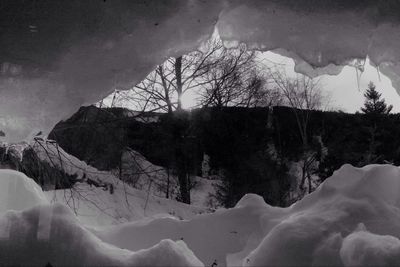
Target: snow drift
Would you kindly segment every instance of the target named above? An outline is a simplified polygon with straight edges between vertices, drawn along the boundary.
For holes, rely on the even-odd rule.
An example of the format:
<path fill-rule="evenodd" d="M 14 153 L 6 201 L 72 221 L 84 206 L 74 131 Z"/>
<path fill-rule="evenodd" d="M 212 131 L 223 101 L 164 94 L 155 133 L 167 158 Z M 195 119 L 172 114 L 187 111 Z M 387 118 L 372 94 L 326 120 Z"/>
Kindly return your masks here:
<path fill-rule="evenodd" d="M 182 241 L 162 240 L 150 248 L 136 252 L 121 249 L 101 241 L 85 228 L 81 224 L 69 208 L 60 204 L 50 205 L 37 185 L 32 180 L 21 173 L 8 170 L 1 170 L 0 175 L 2 206 L 0 221 L 0 266 L 44 266 L 49 263 L 53 266 L 202 266 L 201 262 L 197 259 Z M 15 184 L 16 191 L 7 192 L 11 187 L 6 184 Z"/>
<path fill-rule="evenodd" d="M 400 169 L 389 165 L 383 166 L 373 165 L 358 169 L 349 165 L 345 165 L 322 184 L 317 190 L 289 208 L 287 216 L 270 230 L 259 245 L 245 259 L 245 266 L 260 266 L 272 263 L 279 266 L 363 266 L 367 265 L 384 266 L 400 265 L 400 257 L 394 253 L 400 233 L 399 216 Z M 265 216 L 263 225 L 272 219 Z M 386 251 L 382 248 L 387 246 L 392 250 Z M 380 245 L 384 246 L 379 249 L 373 250 Z M 365 225 L 360 228 L 359 224 Z"/>
<path fill-rule="evenodd" d="M 69 264 L 78 265 L 174 265 L 209 266 L 215 262 L 221 266 L 400 266 L 400 168 L 390 165 L 372 165 L 361 168 L 345 165 L 329 178 L 314 192 L 288 208 L 275 208 L 266 204 L 261 197 L 254 195 L 245 195 L 233 209 L 221 209 L 212 214 L 199 215 L 190 220 L 179 220 L 171 218 L 162 218 L 93 229 L 82 226 L 69 209 L 61 205 L 44 205 L 32 207 L 28 205 L 24 211 L 8 211 L 0 217 L 1 238 L 0 245 L 0 265 L 42 265 L 48 262 L 55 265 Z M 27 177 L 21 176 L 22 181 L 29 181 Z M 8 171 L 0 171 L 1 178 Z M 42 192 L 36 192 L 39 199 Z"/>
<path fill-rule="evenodd" d="M 0 240 L 0 265 L 5 266 L 44 266 L 49 263 L 53 266 L 202 266 L 202 264 L 186 246 L 183 242 L 174 242 L 170 240 L 164 240 L 149 249 L 136 252 L 120 249 L 102 242 L 87 230 L 82 227 L 69 209 L 61 205 L 44 205 L 20 212 L 10 211 L 0 218 L 0 228 L 8 227 L 8 233 L 4 234 Z"/>
<path fill-rule="evenodd" d="M 38 185 L 30 178 L 19 172 L 11 170 L 1 170 L 0 175 L 0 215 L 8 210 L 22 210 L 30 208 L 36 205 L 48 203 L 45 195 L 39 185 Z"/>

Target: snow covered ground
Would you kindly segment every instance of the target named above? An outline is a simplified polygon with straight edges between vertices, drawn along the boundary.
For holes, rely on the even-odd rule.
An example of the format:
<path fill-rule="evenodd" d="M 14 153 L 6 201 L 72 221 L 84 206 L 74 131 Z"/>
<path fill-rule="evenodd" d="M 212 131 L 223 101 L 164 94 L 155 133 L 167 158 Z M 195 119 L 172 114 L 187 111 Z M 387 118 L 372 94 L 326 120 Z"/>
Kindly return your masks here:
<path fill-rule="evenodd" d="M 169 187 L 168 192 L 169 198 L 176 199 L 179 194 L 179 186 L 178 179 L 172 172 L 168 173 L 166 169 L 160 166 L 158 166 L 150 162 L 142 155 L 136 151 L 127 148 L 122 155 L 121 171 L 116 169 L 114 172 L 119 174 L 122 176 L 122 180 L 127 181 L 130 185 L 139 190 L 150 191 L 152 195 L 164 198 L 166 197 L 167 187 Z M 192 176 L 191 181 L 193 187 L 191 190 L 191 205 L 202 207 L 208 207 L 207 203 L 209 199 L 209 193 L 213 194 L 215 191 L 213 184 L 219 182 L 196 176 Z"/>
<path fill-rule="evenodd" d="M 198 214 L 209 212 L 209 208 L 206 205 L 208 192 L 213 192 L 212 181 L 195 176 L 197 186 L 192 190 L 193 202 L 191 206 L 174 200 L 176 194 L 176 181 L 171 174 L 170 199 L 165 199 L 165 194 L 162 190 L 166 184 L 167 175 L 164 168 L 154 165 L 137 152 L 131 150 L 123 156 L 123 176 L 127 179 L 135 179 L 134 183 L 124 183 L 112 172 L 100 171 L 71 155 L 67 153 L 53 141 L 37 140 L 32 146 L 40 159 L 60 168 L 70 175 L 75 174 L 80 182 L 76 183 L 73 188 L 45 191 L 45 195 L 51 203 L 63 203 L 70 207 L 83 224 L 95 226 L 102 226 L 157 217 L 172 217 L 180 219 L 189 219 Z M 119 173 L 118 169 L 115 173 Z"/>
<path fill-rule="evenodd" d="M 0 266 L 45 266 L 49 263 L 53 266 L 201 266 L 202 264 L 193 254 L 182 241 L 175 242 L 170 240 L 163 240 L 153 247 L 135 252 L 119 248 L 101 241 L 94 235 L 82 226 L 69 208 L 60 204 L 51 205 L 47 204 L 20 211 L 11 210 L 0 217 Z"/>
<path fill-rule="evenodd" d="M 113 183 L 113 193 L 101 187 L 91 186 L 85 183 L 80 183 L 74 186 L 72 190 L 64 190 L 46 191 L 45 193 L 48 199 L 51 203 L 62 203 L 68 205 L 77 216 L 81 222 L 87 225 L 102 226 L 158 217 L 172 217 L 180 219 L 189 219 L 194 217 L 195 215 L 207 212 L 207 208 L 184 204 L 175 200 L 154 196 L 145 191 L 135 189 L 119 181 Z"/>
<path fill-rule="evenodd" d="M 17 194 L 8 196 L 20 199 L 18 207 L 3 205 L 0 218 L 0 265 L 44 265 L 48 262 L 57 266 L 72 265 L 167 266 L 209 266 L 215 262 L 221 266 L 400 266 L 400 168 L 390 165 L 372 165 L 361 168 L 345 165 L 317 188 L 314 192 L 288 208 L 275 208 L 266 204 L 261 197 L 254 195 L 245 195 L 233 209 L 220 209 L 214 213 L 198 215 L 188 220 L 181 220 L 174 218 L 156 218 L 103 227 L 84 226 L 68 208 L 61 204 L 43 204 L 43 193 L 32 185 L 32 180 L 21 174 L 4 170 L 0 171 L 2 196 L 10 187 L 6 184 L 11 182 L 10 174 L 19 180 Z"/>

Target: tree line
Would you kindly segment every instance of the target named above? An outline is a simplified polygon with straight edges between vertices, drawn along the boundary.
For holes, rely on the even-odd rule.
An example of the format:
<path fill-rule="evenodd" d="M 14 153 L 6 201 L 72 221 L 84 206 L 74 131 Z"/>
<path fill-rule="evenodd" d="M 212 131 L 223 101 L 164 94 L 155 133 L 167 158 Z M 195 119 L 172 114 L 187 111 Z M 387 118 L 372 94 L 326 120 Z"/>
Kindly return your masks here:
<path fill-rule="evenodd" d="M 303 111 L 320 109 L 324 103 L 324 99 L 319 81 L 302 75 L 292 77 L 286 74 L 283 69 L 267 67 L 261 64 L 257 57 L 257 52 L 247 49 L 246 45 L 242 44 L 235 48 L 231 49 L 226 48 L 218 36 L 214 36 L 201 47 L 201 51 L 197 51 L 174 58 L 169 58 L 162 64 L 158 66 L 141 82 L 129 90 L 115 90 L 111 106 L 121 104 L 140 112 L 159 111 L 165 112 L 174 120 L 174 128 L 170 130 L 173 137 L 171 141 L 175 151 L 170 152 L 174 160 L 173 169 L 177 172 L 181 190 L 181 200 L 186 203 L 190 203 L 189 184 L 184 149 L 187 137 L 184 124 L 185 118 L 182 101 L 184 94 L 196 93 L 197 108 L 214 107 L 218 108 L 231 107 L 270 107 L 280 105 L 287 105 L 292 107 L 297 123 L 298 133 L 302 141 L 304 161 L 302 184 L 310 177 L 309 167 L 315 160 L 315 155 L 310 150 L 306 136 L 308 131 L 309 113 Z"/>
<path fill-rule="evenodd" d="M 327 153 L 323 143 L 324 138 L 323 133 L 315 134 L 310 127 L 314 116 L 312 111 L 323 109 L 327 102 L 327 98 L 323 93 L 320 81 L 299 74 L 295 76 L 286 74 L 285 69 L 278 66 L 271 68 L 261 64 L 258 59 L 257 52 L 250 50 L 242 44 L 235 48 L 231 49 L 226 48 L 218 37 L 214 36 L 201 47 L 201 51 L 197 51 L 174 58 L 169 58 L 162 64 L 156 67 L 144 80 L 129 90 L 115 90 L 111 106 L 126 106 L 138 112 L 138 116 L 151 112 L 165 112 L 164 119 L 169 126 L 164 129 L 167 142 L 169 158 L 167 169 L 172 171 L 178 178 L 180 189 L 180 200 L 186 203 L 190 203 L 190 195 L 193 153 L 187 150 L 193 146 L 193 126 L 190 122 L 190 113 L 184 112 L 182 98 L 186 94 L 195 92 L 197 103 L 195 107 L 205 109 L 210 107 L 218 109 L 238 107 L 250 108 L 265 107 L 272 107 L 282 105 L 289 106 L 295 122 L 294 127 L 299 145 L 299 156 L 296 160 L 300 163 L 300 180 L 297 186 L 302 195 L 313 191 L 316 185 L 312 178 L 319 172 Z M 375 162 L 379 132 L 376 122 L 380 114 L 388 114 L 392 108 L 379 98 L 382 97 L 371 83 L 365 95 L 367 101 L 361 111 L 367 114 L 370 122 L 366 129 L 369 146 L 363 160 L 367 163 Z M 275 169 L 279 169 L 286 164 L 281 163 L 285 157 L 276 152 L 278 156 L 274 161 Z M 271 155 L 263 153 L 264 161 L 268 161 Z M 270 145 L 276 146 L 276 142 L 270 141 Z M 235 156 L 226 154 L 227 158 Z M 237 175 L 231 172 L 231 176 Z"/>

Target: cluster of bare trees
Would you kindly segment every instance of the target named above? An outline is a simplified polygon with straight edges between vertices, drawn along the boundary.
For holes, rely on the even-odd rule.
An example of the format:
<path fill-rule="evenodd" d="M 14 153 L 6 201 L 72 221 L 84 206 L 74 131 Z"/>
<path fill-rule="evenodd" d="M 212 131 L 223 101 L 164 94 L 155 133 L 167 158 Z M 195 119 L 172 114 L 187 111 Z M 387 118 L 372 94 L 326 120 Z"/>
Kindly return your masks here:
<path fill-rule="evenodd" d="M 128 91 L 116 91 L 112 102 L 128 102 L 131 108 L 141 112 L 158 111 L 178 114 L 183 108 L 182 99 L 184 95 L 189 93 L 196 96 L 197 107 L 224 107 L 231 106 L 254 107 L 272 107 L 278 105 L 286 105 L 292 107 L 297 122 L 298 130 L 304 153 L 303 159 L 304 163 L 300 189 L 303 189 L 307 178 L 309 183 L 309 190 L 311 190 L 311 181 L 312 167 L 316 160 L 316 154 L 311 152 L 308 139 L 308 126 L 311 114 L 308 110 L 321 109 L 324 99 L 319 81 L 302 75 L 293 76 L 287 75 L 283 69 L 267 67 L 259 63 L 256 52 L 247 49 L 243 43 L 236 48 L 227 49 L 219 38 L 213 37 L 201 48 L 202 52 L 197 51 L 174 58 L 170 58 L 156 68 L 141 82 Z M 179 180 L 183 191 L 187 191 L 188 185 L 187 179 L 188 175 L 179 166 L 184 164 L 184 159 L 181 158 L 185 133 L 175 130 L 176 151 L 175 151 Z M 187 192 L 182 192 L 182 198 L 184 202 L 191 202 Z"/>
<path fill-rule="evenodd" d="M 200 87 L 207 82 L 201 79 L 216 65 L 218 60 L 215 57 L 219 50 L 223 49 L 222 43 L 210 40 L 207 44 L 207 48 L 206 52 L 202 53 L 198 51 L 182 56 L 175 58 L 170 58 L 160 65 L 155 68 L 145 79 L 130 90 L 123 92 L 117 92 L 123 96 L 119 96 L 119 101 L 129 101 L 136 110 L 145 111 L 162 111 L 170 113 L 182 110 L 182 96 L 187 92 L 196 88 Z"/>
<path fill-rule="evenodd" d="M 326 95 L 322 94 L 320 80 L 311 78 L 300 74 L 290 76 L 283 70 L 273 70 L 275 71 L 270 71 L 269 76 L 278 90 L 284 104 L 290 107 L 295 117 L 297 126 L 297 131 L 301 141 L 302 149 L 302 155 L 300 159 L 301 167 L 301 177 L 299 185 L 299 189 L 303 192 L 307 189 L 308 193 L 311 193 L 314 189 L 312 183 L 312 175 L 317 171 L 318 163 L 323 155 L 324 154 L 323 147 L 319 136 L 313 136 L 314 143 L 317 143 L 318 149 L 315 149 L 315 144 L 310 144 L 309 135 L 309 125 L 312 115 L 311 110 L 321 110 L 328 100 Z"/>
<path fill-rule="evenodd" d="M 158 66 L 141 82 L 128 91 L 116 91 L 112 104 L 117 105 L 122 102 L 128 103 L 131 108 L 140 111 L 159 111 L 171 113 L 183 109 L 182 98 L 184 94 L 190 94 L 196 99 L 197 107 L 205 107 L 214 106 L 218 107 L 235 106 L 243 106 L 248 107 L 277 105 L 281 103 L 281 96 L 278 89 L 270 86 L 271 82 L 266 71 L 260 67 L 257 61 L 256 52 L 250 50 L 243 44 L 233 49 L 225 48 L 221 40 L 217 38 L 212 38 L 202 46 L 202 52 L 197 51 L 175 58 L 169 58 L 162 64 Z"/>
<path fill-rule="evenodd" d="M 128 91 L 116 90 L 111 105 L 118 105 L 122 103 L 134 110 L 143 112 L 158 111 L 171 113 L 183 109 L 182 99 L 185 94 L 191 94 L 197 101 L 196 107 L 205 107 L 214 106 L 218 107 L 235 106 L 253 107 L 266 106 L 286 105 L 300 109 L 318 109 L 322 107 L 323 101 L 320 83 L 314 79 L 301 75 L 294 77 L 287 75 L 283 68 L 275 67 L 268 67 L 260 63 L 257 57 L 257 52 L 247 49 L 246 45 L 242 44 L 235 48 L 227 49 L 219 38 L 214 37 L 205 43 L 201 50 L 174 58 L 169 58 L 162 64 L 158 66 L 141 82 Z"/>

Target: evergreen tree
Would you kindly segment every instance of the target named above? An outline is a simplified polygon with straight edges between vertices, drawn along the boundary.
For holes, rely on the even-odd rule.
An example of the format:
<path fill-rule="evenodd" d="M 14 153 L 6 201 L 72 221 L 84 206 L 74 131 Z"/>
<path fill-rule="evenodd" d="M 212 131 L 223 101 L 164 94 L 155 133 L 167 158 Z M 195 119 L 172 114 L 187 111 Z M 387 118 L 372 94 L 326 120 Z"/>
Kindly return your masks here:
<path fill-rule="evenodd" d="M 388 106 L 385 102 L 385 99 L 381 98 L 381 94 L 376 89 L 375 85 L 371 82 L 370 82 L 367 90 L 364 94 L 366 99 L 364 105 L 361 109 L 365 114 L 369 120 L 369 125 L 364 127 L 367 134 L 368 142 L 368 146 L 363 154 L 362 159 L 358 164 L 359 166 L 363 166 L 367 164 L 381 163 L 383 159 L 379 153 L 379 149 L 382 143 L 381 140 L 381 129 L 379 126 L 381 119 L 381 115 L 385 115 L 389 114 L 392 109 L 392 105 Z"/>
<path fill-rule="evenodd" d="M 381 99 L 381 93 L 379 93 L 376 89 L 375 85 L 371 82 L 368 84 L 368 88 L 367 91 L 363 94 L 366 99 L 364 105 L 365 106 L 360 109 L 366 114 L 374 115 L 383 114 L 389 114 L 393 107 L 392 105 L 387 106 L 386 102 L 385 104 L 385 99 Z"/>

